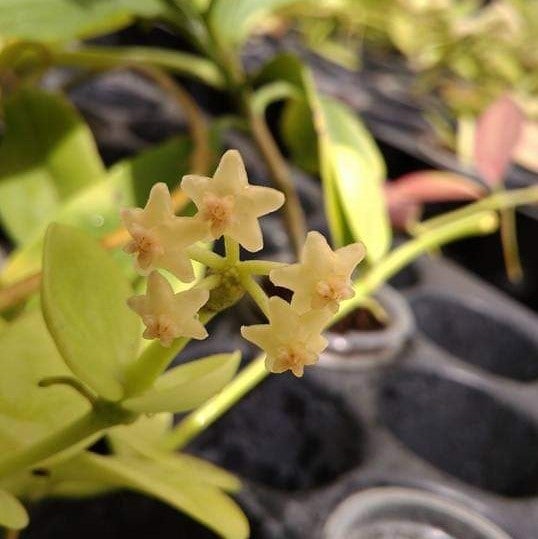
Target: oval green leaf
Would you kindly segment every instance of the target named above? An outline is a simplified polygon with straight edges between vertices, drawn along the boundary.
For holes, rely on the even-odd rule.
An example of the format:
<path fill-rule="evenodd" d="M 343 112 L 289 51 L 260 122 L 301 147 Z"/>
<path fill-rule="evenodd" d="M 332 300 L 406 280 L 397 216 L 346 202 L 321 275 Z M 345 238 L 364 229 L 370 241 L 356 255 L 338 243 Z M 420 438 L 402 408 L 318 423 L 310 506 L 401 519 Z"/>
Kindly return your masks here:
<path fill-rule="evenodd" d="M 65 386 L 42 388 L 38 386 L 40 380 L 54 376 L 69 376 L 70 372 L 61 357 L 48 331 L 40 311 L 34 310 L 20 317 L 5 328 L 0 336 L 0 370 L 1 374 L 0 379 L 0 454 L 4 455 L 16 450 L 24 448 L 54 431 L 72 422 L 85 413 L 89 407 L 88 403 L 73 390 Z"/>
<path fill-rule="evenodd" d="M 101 180 L 79 192 L 61 205 L 55 212 L 52 218 L 54 222 L 76 226 L 86 231 L 97 239 L 117 229 L 121 225 L 118 207 L 144 206 L 151 188 L 156 181 L 165 181 L 172 190 L 177 184 L 177 179 L 188 172 L 189 155 L 192 148 L 191 142 L 186 137 L 178 137 L 149 149 L 132 158 L 124 160 L 111 167 Z M 7 285 L 40 270 L 43 244 L 44 226 L 28 242 L 9 257 L 1 276 L 2 285 Z"/>
<path fill-rule="evenodd" d="M 64 42 L 79 37 L 87 38 L 114 31 L 130 24 L 135 16 L 156 17 L 166 10 L 167 4 L 164 0 L 116 0 L 112 1 L 94 0 L 75 1 L 69 0 L 2 0 L 2 8 L 0 12 L 0 38 L 10 37 L 25 38 L 37 41 L 58 42 Z"/>
<path fill-rule="evenodd" d="M 139 320 L 127 306 L 126 301 L 131 292 L 129 283 L 115 262 L 94 239 L 78 229 L 64 225 L 53 224 L 49 228 L 45 237 L 43 267 L 42 296 L 42 308 L 49 329 L 63 358 L 74 374 L 103 397 L 110 400 L 119 400 L 123 395 L 123 379 L 126 368 L 134 361 L 139 343 Z"/>
<path fill-rule="evenodd" d="M 239 351 L 231 354 L 218 354 L 182 365 L 168 371 L 156 380 L 153 388 L 139 396 L 128 399 L 124 402 L 124 407 L 135 412 L 148 413 L 154 413 L 167 411 L 176 413 L 186 411 L 203 403 L 223 388 L 234 376 L 238 368 L 241 357 Z"/>
<path fill-rule="evenodd" d="M 63 97 L 34 89 L 25 89 L 16 93 L 5 102 L 4 108 L 6 131 L 0 149 L 0 217 L 13 240 L 21 244 L 30 239 L 41 226 L 48 222 L 62 201 L 70 197 L 81 189 L 90 185 L 103 176 L 104 168 L 89 129 L 69 103 Z"/>
<path fill-rule="evenodd" d="M 276 10 L 298 2 L 300 0 L 215 0 L 212 4 L 209 14 L 209 21 L 221 42 L 224 46 L 239 47 L 247 38 L 255 25 Z"/>
<path fill-rule="evenodd" d="M 186 476 L 178 469 L 174 470 L 167 465 L 146 458 L 126 457 L 107 457 L 86 453 L 70 464 L 62 465 L 62 476 L 71 473 L 80 480 L 96 482 L 120 488 L 130 488 L 158 499 L 186 513 L 225 539 L 247 539 L 249 535 L 249 524 L 244 514 L 234 501 L 217 487 L 197 480 L 192 482 L 193 472 Z"/>
<path fill-rule="evenodd" d="M 325 208 L 334 244 L 340 246 L 360 239 L 367 247 L 367 258 L 372 264 L 382 258 L 390 247 L 391 233 L 383 187 L 385 179 L 385 168 L 383 159 L 372 137 L 352 110 L 331 98 L 320 98 L 314 94 L 314 90 L 310 87 L 307 98 L 289 102 L 285 110 L 282 123 L 283 134 L 295 161 L 305 169 L 318 172 L 323 183 Z M 317 120 L 313 122 L 313 114 Z"/>

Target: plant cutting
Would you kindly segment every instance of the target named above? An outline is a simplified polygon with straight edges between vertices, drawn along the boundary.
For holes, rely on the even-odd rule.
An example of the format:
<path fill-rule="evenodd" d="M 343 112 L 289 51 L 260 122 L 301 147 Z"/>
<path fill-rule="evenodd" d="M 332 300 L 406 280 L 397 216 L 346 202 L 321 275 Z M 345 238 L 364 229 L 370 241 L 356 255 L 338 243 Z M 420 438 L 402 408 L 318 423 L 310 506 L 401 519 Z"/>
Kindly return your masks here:
<path fill-rule="evenodd" d="M 336 317 L 348 312 L 400 264 L 425 249 L 457 236 L 490 231 L 497 223 L 493 213 L 481 210 L 409 244 L 385 265 L 381 264 L 351 284 L 351 274 L 366 252 L 359 242 L 332 251 L 323 237 L 315 232 L 309 233 L 299 263 L 290 265 L 260 260 L 241 260 L 240 247 L 256 252 L 263 244 L 258 218 L 281 207 L 285 197 L 274 189 L 249 185 L 242 160 L 236 151 L 225 153 L 213 178 L 186 175 L 181 186 L 199 210 L 191 217 L 175 217 L 166 185 L 155 184 L 144 209 L 124 209 L 121 216 L 132 237 L 125 250 L 134 256 L 138 273 L 148 276 L 146 293 L 128 297 L 130 288 L 118 267 L 96 243 L 79 230 L 63 225 L 51 225 L 45 238 L 41 300 L 43 317 L 35 310 L 21 317 L 1 334 L 11 362 L 16 357 L 17 371 L 3 383 L 26 388 L 26 392 L 2 393 L 6 420 L 5 457 L 0 460 L 3 494 L 7 501 L 2 524 L 14 529 L 27 525 L 27 516 L 14 495 L 24 498 L 55 494 L 97 492 L 113 487 L 128 487 L 146 492 L 178 507 L 226 537 L 247 537 L 248 527 L 237 507 L 218 490 L 238 486 L 228 474 L 201 462 L 186 479 L 183 456 L 169 452 L 182 447 L 270 372 L 290 371 L 301 377 L 305 366 L 314 364 L 327 343 L 321 332 Z M 265 352 L 231 381 L 240 361 L 237 353 L 200 359 L 164 372 L 190 339 L 208 336 L 203 324 L 238 300 L 246 291 L 256 303 L 269 322 L 242 328 L 242 335 Z M 288 287 L 293 293 L 291 304 L 278 297 L 268 298 L 254 277 L 269 274 L 274 283 Z M 31 335 L 47 343 L 37 363 L 20 341 Z M 114 454 L 103 457 L 87 451 L 87 447 L 105 434 L 109 440 Z M 161 414 L 185 411 L 201 404 L 209 400 L 172 429 Z M 203 241 L 223 238 L 227 252 L 222 257 L 198 244 Z M 222 509 L 210 514 L 195 504 L 209 495 Z M 193 260 L 211 270 L 186 289 L 184 285 L 194 281 Z M 153 342 L 141 348 L 136 312 L 145 326 L 144 338 Z M 133 438 L 142 424 L 152 435 L 140 443 Z M 41 412 L 35 415 L 24 403 L 30 397 Z M 186 481 L 194 489 L 185 493 L 181 482 Z M 34 427 L 21 429 L 23 417 Z M 183 288 L 175 293 L 171 281 Z M 150 487 L 140 486 L 147 478 Z"/>
<path fill-rule="evenodd" d="M 208 336 L 204 324 L 248 292 L 270 320 L 268 324 L 243 328 L 244 337 L 265 348 L 265 366 L 274 373 L 289 370 L 302 377 L 304 366 L 314 363 L 327 342 L 320 334 L 340 300 L 351 295 L 350 274 L 365 252 L 359 243 L 334 254 L 321 236 L 313 232 L 309 240 L 333 262 L 319 278 L 315 289 L 299 290 L 301 309 L 278 298 L 268 299 L 252 276 L 267 274 L 280 264 L 260 260 L 240 261 L 240 246 L 255 252 L 264 245 L 258 218 L 281 207 L 285 197 L 274 189 L 249 185 L 240 154 L 231 151 L 224 155 L 213 178 L 185 176 L 181 187 L 199 209 L 193 217 L 176 217 L 172 210 L 172 200 L 165 184 L 154 185 L 145 209 L 124 209 L 121 216 L 132 238 L 125 249 L 134 256 L 137 272 L 148 276 L 146 293 L 128 297 L 130 286 L 115 262 L 90 238 L 77 229 L 63 225 L 50 225 L 45 238 L 41 298 L 42 310 L 23 315 L 2 333 L 6 373 L 14 360 L 13 375 L 4 377 L 2 396 L 4 456 L 0 460 L 2 491 L 2 525 L 14 530 L 24 527 L 29 520 L 17 497 L 35 500 L 47 495 L 81 495 L 120 486 L 144 491 L 186 512 L 224 537 L 247 537 L 248 523 L 235 504 L 221 491 L 235 490 L 238 481 L 227 473 L 193 457 L 172 452 L 179 447 L 169 421 L 170 414 L 192 409 L 220 391 L 236 372 L 241 357 L 236 353 L 207 357 L 164 371 L 191 338 L 202 339 Z M 104 457 L 86 449 L 105 434 L 113 453 Z M 224 237 L 227 253 L 223 258 L 199 243 Z M 175 292 L 170 281 L 183 288 L 195 280 L 193 260 L 211 270 L 186 289 Z M 42 341 L 37 360 L 23 343 L 28 337 Z M 145 326 L 144 338 L 154 342 L 140 347 L 137 313 Z M 15 393 L 4 391 L 10 386 L 18 388 Z"/>
<path fill-rule="evenodd" d="M 131 488 L 168 502 L 227 538 L 249 535 L 244 516 L 225 493 L 238 489 L 238 481 L 223 470 L 178 452 L 269 374 L 290 370 L 299 377 L 327 346 L 323 331 L 361 305 L 377 310 L 371 293 L 416 257 L 455 239 L 497 231 L 497 212 L 538 201 L 536 188 L 495 193 L 437 221 L 425 221 L 412 239 L 393 250 L 384 190 L 385 168 L 376 145 L 352 110 L 318 92 L 306 65 L 290 55 L 277 56 L 255 73 L 246 73 L 239 61 L 239 46 L 261 10 L 248 1 L 236 13 L 223 2 L 182 4 L 179 10 L 157 3 L 136 13 L 146 17 L 162 16 L 196 45 L 196 56 L 179 52 L 58 43 L 48 26 L 29 43 L 22 29 L 4 27 L 3 32 L 19 32 L 4 50 L 3 65 L 17 83 L 6 103 L 6 133 L 3 141 L 2 198 L 2 219 L 19 248 L 7 263 L 2 307 L 7 319 L 0 335 L 7 374 L 0 396 L 6 411 L 6 457 L 0 463 L 5 525 L 11 529 L 22 527 L 27 518 L 17 499 L 97 494 L 113 488 Z M 233 121 L 249 129 L 276 185 L 284 192 L 249 184 L 241 158 L 235 151 L 225 153 L 213 178 L 186 172 L 207 173 L 213 162 L 207 151 L 207 130 L 195 104 L 186 99 L 194 118 L 190 124 L 195 150 L 192 154 L 177 140 L 106 171 L 93 151 L 91 136 L 64 99 L 29 87 L 49 63 L 93 70 L 134 66 L 176 97 L 183 90 L 166 72 L 189 74 L 239 99 Z M 237 374 L 239 354 L 221 354 L 168 368 L 190 339 L 204 339 L 208 321 L 238 301 L 247 293 L 267 320 L 241 329 L 244 337 L 264 352 Z M 305 234 L 303 217 L 287 163 L 266 123 L 266 107 L 276 100 L 285 102 L 280 131 L 294 161 L 320 176 L 332 245 L 317 232 Z M 292 265 L 242 257 L 241 249 L 255 254 L 263 245 L 258 218 L 284 205 L 284 215 L 298 260 Z M 80 229 L 92 232 L 109 248 L 125 244 L 126 254 L 133 255 L 136 274 L 118 251 L 113 259 Z M 291 302 L 267 295 L 257 280 L 265 276 L 292 293 Z M 38 154 L 29 156 L 20 142 L 34 128 L 46 133 Z M 87 448 L 105 435 L 112 454 L 100 456 Z M 75 37 L 90 32 L 72 2 Z M 132 19 L 132 6 L 113 13 L 113 21 Z M 51 131 L 45 119 L 52 110 L 63 121 Z M 165 179 L 171 188 L 184 173 L 182 184 L 171 193 L 162 182 L 149 189 L 156 179 Z M 205 243 L 223 241 L 225 256 L 217 255 Z M 173 427 L 170 414 L 195 409 Z M 118 198 L 125 202 L 121 217 L 124 229 L 118 230 Z M 111 14 L 94 11 L 100 25 Z M 34 200 L 25 191 L 45 187 Z M 39 341 L 43 354 L 36 358 L 33 349 Z M 237 22 L 250 21 L 235 34 Z M 41 282 L 41 296 L 30 298 Z M 23 200 L 28 213 L 18 211 Z M 189 202 L 191 214 L 181 213 Z"/>

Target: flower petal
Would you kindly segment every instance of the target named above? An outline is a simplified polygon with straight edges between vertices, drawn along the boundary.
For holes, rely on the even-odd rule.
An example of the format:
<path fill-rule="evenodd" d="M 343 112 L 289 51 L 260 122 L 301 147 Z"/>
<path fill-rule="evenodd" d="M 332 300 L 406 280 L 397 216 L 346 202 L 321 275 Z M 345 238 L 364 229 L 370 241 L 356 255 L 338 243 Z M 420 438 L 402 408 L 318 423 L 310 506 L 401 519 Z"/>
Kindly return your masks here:
<path fill-rule="evenodd" d="M 237 150 L 232 149 L 225 152 L 222 157 L 213 178 L 214 187 L 222 194 L 237 194 L 244 188 L 248 186 L 248 179 L 244 163 L 240 154 Z"/>

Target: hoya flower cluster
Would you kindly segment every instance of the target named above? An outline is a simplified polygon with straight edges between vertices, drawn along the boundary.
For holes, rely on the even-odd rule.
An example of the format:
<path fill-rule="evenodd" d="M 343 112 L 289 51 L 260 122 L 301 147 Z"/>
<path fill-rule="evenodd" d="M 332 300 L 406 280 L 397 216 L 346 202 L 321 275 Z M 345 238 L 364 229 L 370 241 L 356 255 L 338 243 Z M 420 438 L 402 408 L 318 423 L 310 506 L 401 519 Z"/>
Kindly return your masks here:
<path fill-rule="evenodd" d="M 163 346 L 169 346 L 179 337 L 202 339 L 208 335 L 197 314 L 210 297 L 209 289 L 198 283 L 188 290 L 174 294 L 170 283 L 158 270 L 167 270 L 186 284 L 194 280 L 192 261 L 196 256 L 196 242 L 218 239 L 224 235 L 228 243 L 238 245 L 251 252 L 259 251 L 264 244 L 259 221 L 260 217 L 276 210 L 284 203 L 284 196 L 278 190 L 249 184 L 243 161 L 238 151 L 230 150 L 224 154 L 213 178 L 187 174 L 182 180 L 181 189 L 195 204 L 198 213 L 191 217 L 179 217 L 174 214 L 167 186 L 160 182 L 153 187 L 145 208 L 126 209 L 122 211 L 122 219 L 133 240 L 124 249 L 135 256 L 135 267 L 141 275 L 149 276 L 146 294 L 129 299 L 129 306 L 140 315 L 146 327 L 144 338 L 159 339 Z M 290 304 L 279 297 L 267 298 L 259 286 L 245 284 L 245 290 L 250 292 L 267 316 L 268 323 L 241 328 L 242 335 L 265 351 L 267 370 L 278 373 L 290 370 L 297 376 L 301 376 L 306 365 L 314 364 L 327 343 L 321 334 L 338 308 L 339 302 L 352 296 L 351 277 L 353 271 L 364 255 L 364 247 L 357 243 L 332 251 L 323 236 L 316 232 L 309 232 L 299 263 L 281 266 L 271 271 L 275 264 L 259 262 L 255 274 L 269 274 L 273 283 L 294 291 Z M 220 263 L 212 269 L 213 275 L 221 275 L 224 288 L 226 276 L 234 275 L 240 283 L 254 282 L 247 263 L 231 256 L 220 258 L 213 254 Z M 213 281 L 209 288 L 219 285 Z"/>
<path fill-rule="evenodd" d="M 271 271 L 270 279 L 276 285 L 288 288 L 294 292 L 290 305 L 278 296 L 269 299 L 269 323 L 242 328 L 242 336 L 261 347 L 267 354 L 266 365 L 270 371 L 278 373 L 290 370 L 297 376 L 303 376 L 304 366 L 314 364 L 328 343 L 321 333 L 337 310 L 340 302 L 355 295 L 351 286 L 351 275 L 356 266 L 364 257 L 365 251 L 362 244 L 357 243 L 332 251 L 323 236 L 317 232 L 310 232 L 307 237 L 299 263 L 285 266 Z"/>

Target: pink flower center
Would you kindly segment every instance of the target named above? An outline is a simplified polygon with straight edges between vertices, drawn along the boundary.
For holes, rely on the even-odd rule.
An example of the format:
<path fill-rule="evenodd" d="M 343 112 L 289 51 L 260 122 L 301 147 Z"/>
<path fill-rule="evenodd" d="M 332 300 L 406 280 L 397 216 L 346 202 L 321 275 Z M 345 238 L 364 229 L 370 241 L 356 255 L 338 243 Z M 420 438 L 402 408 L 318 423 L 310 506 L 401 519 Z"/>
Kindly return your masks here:
<path fill-rule="evenodd" d="M 211 193 L 206 193 L 203 198 L 203 207 L 201 213 L 203 218 L 211 223 L 210 228 L 212 235 L 216 239 L 224 233 L 227 227 L 231 224 L 233 216 L 234 204 L 235 200 L 233 195 L 228 195 L 220 197 Z"/>
<path fill-rule="evenodd" d="M 142 318 L 147 328 L 144 333 L 144 337 L 148 339 L 153 339 L 158 338 L 164 346 L 169 346 L 176 337 L 176 330 L 174 322 L 171 317 L 165 314 L 161 314 L 157 315 L 148 315 Z"/>
<path fill-rule="evenodd" d="M 136 253 L 139 266 L 143 269 L 148 269 L 152 264 L 156 258 L 164 253 L 164 249 L 160 243 L 156 234 L 144 229 L 140 229 L 132 232 L 133 240 L 125 247 L 125 251 L 131 254 Z"/>
<path fill-rule="evenodd" d="M 319 297 L 324 303 L 337 302 L 350 297 L 353 295 L 353 291 L 348 283 L 348 279 L 337 276 L 333 276 L 325 280 L 321 280 L 316 283 L 315 290 Z"/>
<path fill-rule="evenodd" d="M 303 343 L 290 343 L 280 348 L 276 357 L 278 367 L 282 368 L 289 369 L 297 376 L 302 376 L 305 365 L 309 365 L 314 363 L 317 357 L 314 353 L 310 352 Z"/>

